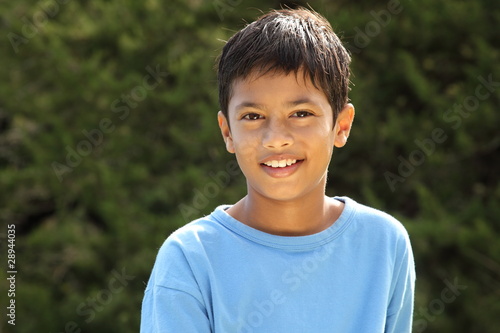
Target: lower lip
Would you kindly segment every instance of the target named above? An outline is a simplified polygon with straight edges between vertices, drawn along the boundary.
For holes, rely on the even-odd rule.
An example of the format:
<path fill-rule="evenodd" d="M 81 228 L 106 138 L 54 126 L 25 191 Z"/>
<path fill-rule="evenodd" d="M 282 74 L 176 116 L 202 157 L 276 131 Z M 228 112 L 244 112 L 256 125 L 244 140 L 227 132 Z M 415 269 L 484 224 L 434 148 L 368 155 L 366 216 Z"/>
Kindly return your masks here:
<path fill-rule="evenodd" d="M 280 168 L 281 167 L 275 168 L 271 167 L 264 164 L 261 164 L 261 166 L 268 175 L 275 178 L 284 178 L 289 176 L 293 174 L 301 165 L 301 164 L 305 161 L 301 160 L 292 165 Z"/>

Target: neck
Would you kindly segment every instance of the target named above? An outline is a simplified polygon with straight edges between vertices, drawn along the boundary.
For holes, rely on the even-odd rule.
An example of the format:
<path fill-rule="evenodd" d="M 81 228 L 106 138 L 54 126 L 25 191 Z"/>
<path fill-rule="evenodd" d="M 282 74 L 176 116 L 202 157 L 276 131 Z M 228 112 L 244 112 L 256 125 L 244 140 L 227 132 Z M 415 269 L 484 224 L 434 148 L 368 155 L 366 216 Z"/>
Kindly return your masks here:
<path fill-rule="evenodd" d="M 284 236 L 299 236 L 310 235 L 321 231 L 331 226 L 341 213 L 343 206 L 341 202 L 331 199 L 324 195 L 324 187 L 318 191 L 314 191 L 301 197 L 290 200 L 275 200 L 265 197 L 254 191 L 249 191 L 248 195 L 238 202 L 227 211 L 229 214 L 241 222 L 259 230 L 272 234 Z"/>

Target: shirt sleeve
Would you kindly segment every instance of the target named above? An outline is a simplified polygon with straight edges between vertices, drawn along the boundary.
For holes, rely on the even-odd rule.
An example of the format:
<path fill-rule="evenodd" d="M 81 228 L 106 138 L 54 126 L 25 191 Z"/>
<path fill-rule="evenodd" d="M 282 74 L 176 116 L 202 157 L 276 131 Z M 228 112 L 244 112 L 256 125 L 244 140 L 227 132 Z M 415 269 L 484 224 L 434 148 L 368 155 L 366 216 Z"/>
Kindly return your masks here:
<path fill-rule="evenodd" d="M 403 254 L 400 260 L 399 268 L 397 268 L 394 275 L 395 279 L 394 287 L 388 310 L 388 315 L 386 321 L 385 333 L 411 333 L 412 329 L 413 310 L 414 302 L 415 276 L 415 267 L 413 255 L 409 239 L 406 234 L 404 245 L 404 249 L 398 252 Z"/>
<path fill-rule="evenodd" d="M 207 333 L 211 332 L 211 322 L 206 306 L 206 302 L 199 284 L 201 277 L 196 275 L 193 270 L 197 265 L 186 257 L 182 243 L 174 239 L 167 239 L 159 252 L 146 289 L 142 305 L 140 333 Z"/>
<path fill-rule="evenodd" d="M 165 287 L 160 286 L 156 286 L 146 290 L 142 307 L 141 325 L 140 330 L 141 333 L 173 333 L 177 332 L 190 333 L 207 333 L 211 332 L 209 320 L 204 306 L 193 296 L 186 292 Z"/>

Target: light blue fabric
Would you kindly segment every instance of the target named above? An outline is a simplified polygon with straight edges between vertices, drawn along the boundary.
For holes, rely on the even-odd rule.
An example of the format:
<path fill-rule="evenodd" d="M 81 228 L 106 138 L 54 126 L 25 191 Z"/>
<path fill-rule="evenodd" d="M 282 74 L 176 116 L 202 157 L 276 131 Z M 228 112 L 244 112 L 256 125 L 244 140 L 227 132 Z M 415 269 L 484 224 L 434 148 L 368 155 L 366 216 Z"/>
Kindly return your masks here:
<path fill-rule="evenodd" d="M 158 332 L 180 333 L 201 332 L 247 333 L 251 332 L 282 333 L 371 333 L 386 332 L 403 333 L 411 331 L 415 275 L 413 257 L 407 232 L 396 219 L 380 211 L 361 205 L 346 197 L 335 197 L 345 203 L 343 213 L 330 228 L 314 235 L 294 237 L 276 236 L 259 231 L 243 224 L 229 216 L 225 211 L 229 206 L 220 206 L 210 215 L 192 222 L 173 233 L 161 247 L 144 296 L 141 323 L 141 333 Z"/>

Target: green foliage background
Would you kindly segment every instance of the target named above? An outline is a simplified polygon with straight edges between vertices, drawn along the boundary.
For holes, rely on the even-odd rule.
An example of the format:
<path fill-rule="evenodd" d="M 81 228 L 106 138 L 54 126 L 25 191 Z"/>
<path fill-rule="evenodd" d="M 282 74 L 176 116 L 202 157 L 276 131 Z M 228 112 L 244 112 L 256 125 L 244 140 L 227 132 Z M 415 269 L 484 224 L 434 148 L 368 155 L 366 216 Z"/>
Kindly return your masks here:
<path fill-rule="evenodd" d="M 225 39 L 267 9 L 304 2 L 225 0 L 133 1 L 20 0 L 0 2 L 0 167 L 1 309 L 0 332 L 138 332 L 142 295 L 159 246 L 171 232 L 189 220 L 210 212 L 216 205 L 235 202 L 246 193 L 243 175 L 231 175 L 229 183 L 209 192 L 215 174 L 230 167 L 234 158 L 225 152 L 216 123 L 217 95 L 213 65 Z M 350 96 L 358 112 L 348 145 L 334 154 L 328 188 L 329 195 L 347 195 L 360 202 L 388 211 L 399 218 L 410 232 L 418 267 L 414 332 L 495 332 L 500 324 L 500 188 L 498 180 L 500 161 L 499 107 L 500 103 L 500 41 L 497 29 L 500 22 L 500 8 L 495 0 L 461 1 L 340 1 L 312 0 L 307 3 L 327 17 L 353 53 L 353 87 Z M 7 325 L 6 238 L 8 224 L 16 225 L 16 326 Z M 465 286 L 453 300 L 443 301 L 443 290 L 452 282 Z M 155 87 L 150 76 L 147 90 L 143 80 L 152 69 L 162 81 Z M 429 144 L 433 131 L 440 130 L 442 142 Z M 487 91 L 479 77 L 493 82 Z M 84 133 L 94 133 L 94 145 Z M 120 284 L 116 274 L 127 275 Z M 428 144 L 421 149 L 416 140 Z"/>

